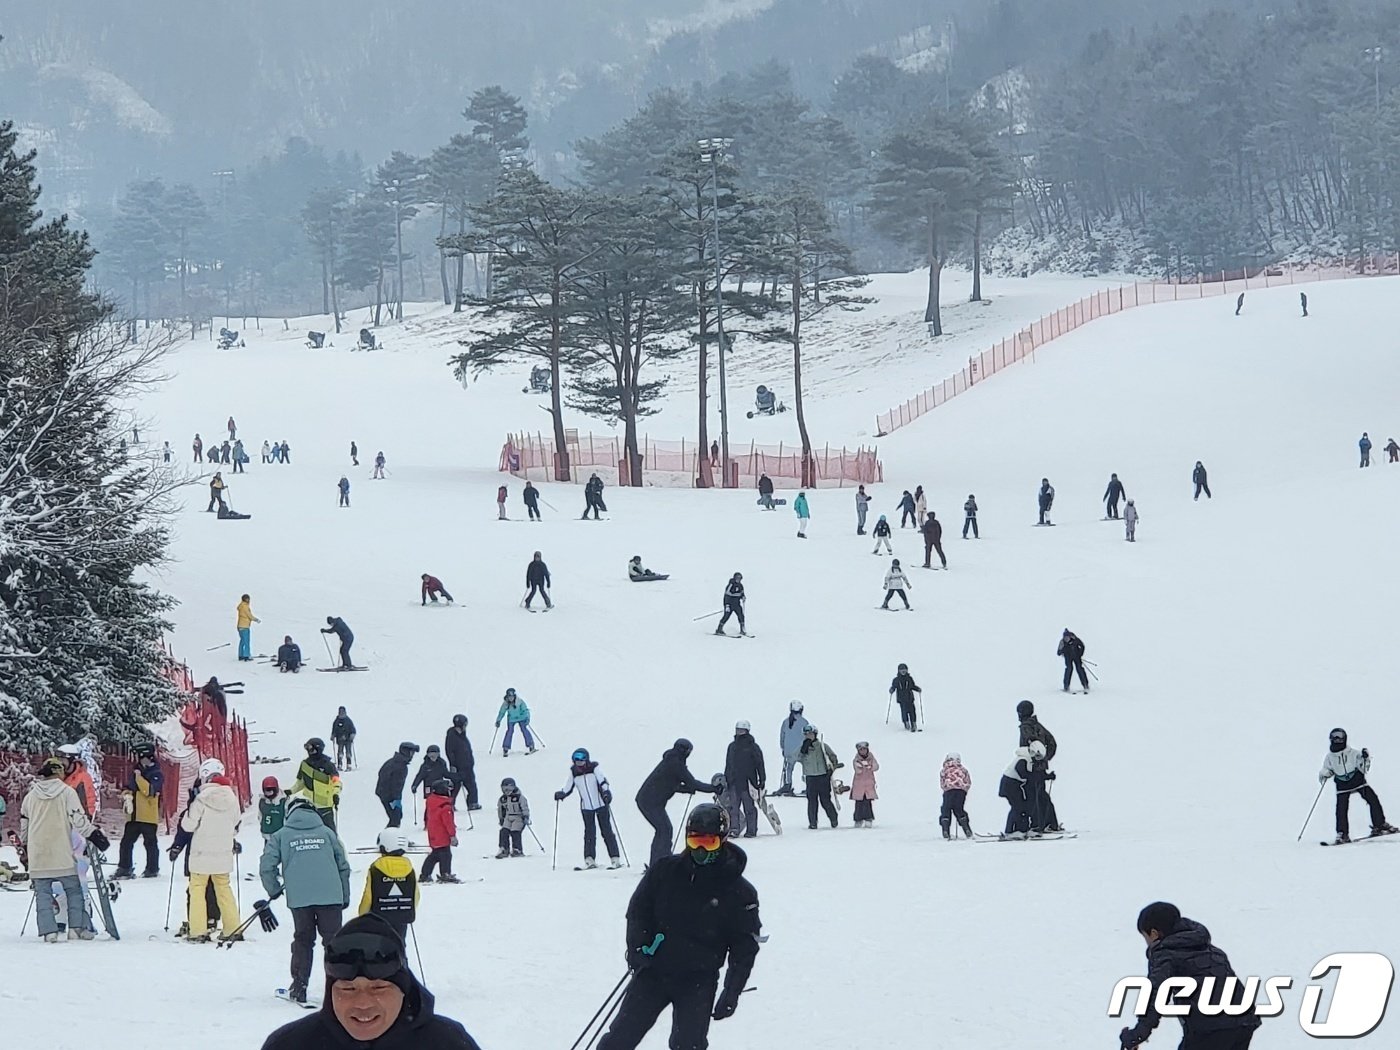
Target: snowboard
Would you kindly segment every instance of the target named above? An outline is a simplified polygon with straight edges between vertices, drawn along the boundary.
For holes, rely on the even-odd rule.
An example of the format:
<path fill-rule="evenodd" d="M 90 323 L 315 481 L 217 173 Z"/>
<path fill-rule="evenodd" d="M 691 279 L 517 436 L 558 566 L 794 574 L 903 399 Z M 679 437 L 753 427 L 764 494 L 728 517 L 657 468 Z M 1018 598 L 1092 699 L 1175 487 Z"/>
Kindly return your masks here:
<path fill-rule="evenodd" d="M 366 671 L 370 668 L 366 666 L 358 666 L 344 667 L 339 666 L 327 668 L 317 668 L 316 670 L 320 672 L 331 673 L 337 673 L 351 671 Z"/>
<path fill-rule="evenodd" d="M 315 1010 L 320 1009 L 320 1004 L 309 999 L 305 1002 L 298 1002 L 290 998 L 288 992 L 288 988 L 277 988 L 274 992 L 276 997 L 292 1004 L 306 1010 Z"/>
<path fill-rule="evenodd" d="M 781 819 L 770 801 L 769 796 L 755 788 L 750 787 L 750 792 L 757 806 L 769 823 L 774 833 L 778 835 L 782 835 L 782 826 Z"/>
<path fill-rule="evenodd" d="M 114 940 L 119 940 L 120 936 L 111 907 L 113 901 L 119 892 L 118 888 L 109 883 L 103 869 L 105 859 L 93 844 L 87 843 L 85 850 L 89 862 L 103 925 L 108 935 Z"/>
<path fill-rule="evenodd" d="M 653 574 L 652 576 L 640 578 L 628 578 L 634 583 L 656 582 L 669 579 L 669 574 Z"/>

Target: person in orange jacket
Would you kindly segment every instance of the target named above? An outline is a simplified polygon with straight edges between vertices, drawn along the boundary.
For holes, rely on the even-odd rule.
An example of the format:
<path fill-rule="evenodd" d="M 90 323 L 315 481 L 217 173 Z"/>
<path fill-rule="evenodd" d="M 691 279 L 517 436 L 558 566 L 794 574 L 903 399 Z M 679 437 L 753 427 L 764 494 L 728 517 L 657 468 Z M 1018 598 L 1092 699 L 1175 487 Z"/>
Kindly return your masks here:
<path fill-rule="evenodd" d="M 64 762 L 64 782 L 76 792 L 89 818 L 95 818 L 98 807 L 98 799 L 93 779 L 76 745 L 67 744 L 57 748 L 58 755 Z"/>

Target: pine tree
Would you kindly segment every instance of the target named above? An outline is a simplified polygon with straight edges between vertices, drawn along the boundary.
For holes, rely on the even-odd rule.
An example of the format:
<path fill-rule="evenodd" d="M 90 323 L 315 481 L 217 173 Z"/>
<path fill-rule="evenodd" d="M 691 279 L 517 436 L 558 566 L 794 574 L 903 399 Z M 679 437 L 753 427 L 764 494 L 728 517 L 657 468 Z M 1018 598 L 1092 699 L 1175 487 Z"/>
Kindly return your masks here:
<path fill-rule="evenodd" d="M 529 148 L 529 137 L 525 134 L 528 123 L 528 114 L 518 98 L 496 84 L 474 92 L 462 115 L 472 124 L 472 135 L 487 142 L 499 158 L 505 154 L 524 151 Z"/>
<path fill-rule="evenodd" d="M 320 268 L 322 288 L 322 312 L 333 315 L 335 333 L 341 333 L 341 314 L 337 289 L 342 281 L 340 264 L 344 246 L 346 205 L 343 192 L 333 189 L 322 189 L 313 193 L 304 206 L 301 217 L 307 240 L 313 249 Z"/>

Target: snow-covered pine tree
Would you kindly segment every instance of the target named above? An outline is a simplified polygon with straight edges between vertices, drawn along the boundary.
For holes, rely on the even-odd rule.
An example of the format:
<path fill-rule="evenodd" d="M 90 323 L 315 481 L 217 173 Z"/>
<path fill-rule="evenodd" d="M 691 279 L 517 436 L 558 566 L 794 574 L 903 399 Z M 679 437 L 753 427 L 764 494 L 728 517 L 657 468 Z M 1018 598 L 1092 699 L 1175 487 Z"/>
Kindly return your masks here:
<path fill-rule="evenodd" d="M 165 497 L 176 482 L 153 460 L 129 458 L 119 444 L 129 425 L 122 409 L 153 375 L 162 347 L 154 342 L 130 347 L 111 322 L 109 306 L 82 287 L 93 254 L 84 234 L 67 228 L 66 216 L 43 222 L 32 154 L 19 154 L 12 124 L 0 122 L 0 748 L 35 750 L 70 741 L 87 732 L 104 741 L 130 741 L 146 736 L 145 726 L 171 712 L 179 696 L 164 674 L 166 660 L 159 646 L 171 601 L 137 578 L 162 560 L 168 541 L 161 517 Z"/>

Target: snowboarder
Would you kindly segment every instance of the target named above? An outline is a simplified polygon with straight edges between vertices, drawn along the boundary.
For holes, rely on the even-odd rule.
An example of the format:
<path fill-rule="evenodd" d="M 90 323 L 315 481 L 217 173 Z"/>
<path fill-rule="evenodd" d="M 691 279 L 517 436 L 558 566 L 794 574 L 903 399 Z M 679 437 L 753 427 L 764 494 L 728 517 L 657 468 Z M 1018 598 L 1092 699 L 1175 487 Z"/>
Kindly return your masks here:
<path fill-rule="evenodd" d="M 1243 307 L 1245 299 L 1245 293 L 1241 292 L 1237 298 L 1235 310 L 1235 316 L 1239 316 Z"/>
<path fill-rule="evenodd" d="M 781 788 L 773 794 L 780 795 L 793 796 L 793 770 L 800 760 L 800 750 L 805 737 L 805 733 L 810 724 L 804 716 L 804 706 L 801 701 L 795 700 L 790 703 L 789 714 L 780 727 L 780 750 L 783 756 L 784 762 Z"/>
<path fill-rule="evenodd" d="M 206 890 L 212 885 L 222 925 L 221 942 L 240 939 L 238 905 L 230 880 L 238 850 L 236 839 L 242 808 L 220 761 L 211 757 L 200 764 L 198 792 L 178 824 L 190 836 L 188 844 L 189 896 L 188 924 L 189 940 L 196 943 L 209 942 Z M 171 846 L 171 861 L 177 856 L 177 847 Z"/>
<path fill-rule="evenodd" d="M 204 446 L 200 434 L 196 433 L 192 442 L 193 462 L 203 462 L 203 450 Z"/>
<path fill-rule="evenodd" d="M 341 790 L 339 771 L 329 757 L 324 754 L 324 740 L 314 737 L 307 740 L 304 746 L 307 756 L 300 764 L 292 794 L 305 796 L 326 825 L 334 831 L 336 827 L 336 811 L 339 805 Z"/>
<path fill-rule="evenodd" d="M 338 713 L 332 724 L 330 735 L 336 750 L 336 765 L 345 769 L 354 768 L 354 743 L 357 731 L 353 720 L 348 716 L 346 706 L 338 706 Z"/>
<path fill-rule="evenodd" d="M 1127 493 L 1116 473 L 1112 473 L 1102 500 L 1107 504 L 1106 516 L 1110 519 L 1115 519 L 1119 518 L 1118 509 L 1119 502 Z"/>
<path fill-rule="evenodd" d="M 691 794 L 702 792 L 720 793 L 716 785 L 699 781 L 688 771 L 687 760 L 693 749 L 691 741 L 680 737 L 663 755 L 660 761 L 643 782 L 635 798 L 636 804 L 644 819 L 655 829 L 649 857 L 653 863 L 670 853 L 673 840 L 673 827 L 666 810 L 667 803 L 678 793 Z"/>
<path fill-rule="evenodd" d="M 226 488 L 226 484 L 222 478 L 220 471 L 215 473 L 209 484 L 210 500 L 205 512 L 213 512 L 224 507 L 224 492 Z"/>
<path fill-rule="evenodd" d="M 421 584 L 421 604 L 426 605 L 429 599 L 437 605 L 440 595 L 449 605 L 453 604 L 454 600 L 441 581 L 431 574 L 423 573 L 420 578 Z"/>
<path fill-rule="evenodd" d="M 921 530 L 924 538 L 925 554 L 924 568 L 931 568 L 931 555 L 936 552 L 940 558 L 941 568 L 947 570 L 946 557 L 941 546 L 942 531 L 942 525 L 936 518 L 936 513 L 928 512 L 927 517 L 923 522 Z"/>
<path fill-rule="evenodd" d="M 966 838 L 971 839 L 973 835 L 965 808 L 967 794 L 972 784 L 970 774 L 962 764 L 959 753 L 953 752 L 946 756 L 940 771 L 940 788 L 943 794 L 939 820 L 943 838 L 950 839 L 952 822 L 955 818 Z"/>
<path fill-rule="evenodd" d="M 915 506 L 916 524 L 918 528 L 922 529 L 927 513 L 927 500 L 922 486 L 916 486 L 914 494 Z"/>
<path fill-rule="evenodd" d="M 915 500 L 909 490 L 903 490 L 902 496 L 897 507 L 901 514 L 901 528 L 914 527 L 916 521 Z"/>
<path fill-rule="evenodd" d="M 1370 466 L 1370 452 L 1372 447 L 1372 443 L 1367 433 L 1364 431 L 1358 443 L 1360 454 L 1360 465 L 1363 469 Z"/>
<path fill-rule="evenodd" d="M 425 801 L 430 793 L 432 785 L 440 780 L 451 779 L 450 769 L 438 745 L 433 744 L 428 747 L 410 786 L 410 791 L 416 793 L 421 785 Z"/>
<path fill-rule="evenodd" d="M 606 777 L 598 772 L 598 763 L 591 760 L 587 749 L 579 748 L 572 753 L 570 770 L 565 785 L 554 794 L 555 801 L 560 802 L 577 789 L 579 793 L 581 815 L 584 827 L 584 869 L 596 868 L 596 838 L 600 832 L 610 859 L 609 869 L 622 868 L 617 841 L 613 830 L 611 809 L 612 794 Z"/>
<path fill-rule="evenodd" d="M 818 826 L 818 804 L 824 810 L 833 828 L 838 827 L 838 811 L 832 797 L 832 778 L 834 771 L 843 767 L 833 750 L 820 739 L 817 728 L 809 723 L 804 730 L 804 740 L 798 752 L 804 778 L 809 825 L 809 829 L 815 830 Z"/>
<path fill-rule="evenodd" d="M 543 598 L 547 610 L 552 609 L 552 603 L 548 590 L 553 585 L 547 565 L 543 560 L 541 551 L 535 551 L 527 568 L 526 576 L 527 592 L 523 600 L 524 609 L 530 610 L 531 602 L 537 593 Z"/>
<path fill-rule="evenodd" d="M 478 799 L 478 790 L 474 769 L 474 754 L 467 733 L 468 719 L 465 714 L 455 714 L 445 736 L 444 753 L 451 768 L 451 778 L 454 784 L 452 799 L 454 806 L 459 793 L 465 788 L 468 811 L 475 811 L 481 808 Z"/>
<path fill-rule="evenodd" d="M 581 517 L 586 520 L 591 510 L 594 520 L 599 520 L 600 511 L 607 510 L 602 497 L 604 485 L 596 472 L 591 475 L 585 486 L 585 509 Z"/>
<path fill-rule="evenodd" d="M 1039 515 L 1038 524 L 1044 526 L 1052 523 L 1047 519 L 1052 507 L 1055 493 L 1047 478 L 1043 478 L 1038 495 L 1038 503 Z"/>
<path fill-rule="evenodd" d="M 727 584 L 723 596 L 723 613 L 714 633 L 719 636 L 725 634 L 724 628 L 731 615 L 736 616 L 739 626 L 741 636 L 746 635 L 744 607 L 745 595 L 741 573 L 735 572 Z"/>
<path fill-rule="evenodd" d="M 350 868 L 342 843 L 336 833 L 322 824 L 306 798 L 295 798 L 288 805 L 284 827 L 266 839 L 259 867 L 260 880 L 270 902 L 284 895 L 293 920 L 290 969 L 291 981 L 286 996 L 294 1002 L 305 1003 L 312 970 L 315 939 L 319 933 L 323 949 L 342 927 L 344 910 L 350 904 Z M 266 908 L 266 902 L 260 902 L 259 912 Z"/>
<path fill-rule="evenodd" d="M 46 943 L 57 943 L 59 936 L 54 909 L 46 905 L 53 898 L 54 882 L 61 886 L 67 903 L 69 939 L 91 940 L 95 936 L 87 913 L 85 896 L 73 853 L 72 836 L 74 832 L 103 851 L 111 844 L 88 816 L 76 793 L 62 780 L 63 762 L 51 757 L 41 764 L 37 778 L 23 799 L 20 809 L 19 840 L 27 858 L 27 865 L 37 901 L 42 902 L 36 909 L 39 935 Z"/>
<path fill-rule="evenodd" d="M 508 520 L 506 512 L 506 503 L 508 495 L 508 491 L 507 486 L 502 485 L 498 487 L 497 498 L 498 520 Z"/>
<path fill-rule="evenodd" d="M 870 498 L 865 491 L 864 484 L 858 486 L 855 501 L 857 517 L 857 526 L 856 535 L 865 535 L 865 526 Z"/>
<path fill-rule="evenodd" d="M 452 872 L 452 849 L 458 845 L 453 802 L 454 782 L 446 779 L 432 783 L 425 807 L 424 820 L 430 851 L 419 874 L 420 883 L 432 882 L 434 869 L 438 870 L 437 881 L 441 883 L 460 883 L 461 879 Z"/>
<path fill-rule="evenodd" d="M 1365 778 L 1371 763 L 1368 749 L 1357 750 L 1349 747 L 1346 730 L 1335 727 L 1329 734 L 1329 750 L 1319 775 L 1319 782 L 1323 784 L 1330 778 L 1335 778 L 1336 796 L 1336 844 L 1350 842 L 1348 813 L 1351 795 L 1356 792 L 1367 804 L 1370 811 L 1372 836 L 1395 833 L 1397 829 L 1386 822 L 1380 799 Z"/>
<path fill-rule="evenodd" d="M 855 827 L 873 828 L 874 822 L 873 801 L 878 798 L 875 775 L 880 766 L 867 741 L 862 741 L 857 743 L 852 765 L 853 773 L 850 788 L 850 797 L 854 804 L 854 819 Z"/>
<path fill-rule="evenodd" d="M 798 538 L 806 538 L 806 531 L 810 518 L 810 513 L 805 492 L 799 492 L 794 502 L 794 510 L 798 519 L 798 529 L 797 534 Z"/>
<path fill-rule="evenodd" d="M 1125 537 L 1128 542 L 1135 542 L 1135 530 L 1139 515 L 1133 499 L 1128 499 L 1124 510 L 1123 517 L 1125 525 Z"/>
<path fill-rule="evenodd" d="M 495 721 L 495 728 L 499 729 L 502 719 L 506 720 L 507 725 L 503 743 L 502 756 L 508 757 L 515 730 L 520 728 L 527 750 L 527 754 L 533 754 L 536 750 L 534 738 L 530 730 L 530 711 L 528 705 L 517 694 L 513 687 L 506 690 Z"/>
<path fill-rule="evenodd" d="M 964 505 L 965 518 L 961 537 L 966 540 L 969 527 L 972 531 L 974 539 L 980 539 L 977 518 L 978 509 L 974 494 L 970 494 Z"/>
<path fill-rule="evenodd" d="M 1062 687 L 1062 691 L 1069 692 L 1072 672 L 1076 672 L 1085 693 L 1089 692 L 1089 684 L 1083 661 L 1085 650 L 1085 643 L 1069 629 L 1065 627 L 1056 653 L 1063 658 L 1065 665 Z"/>
<path fill-rule="evenodd" d="M 338 616 L 326 616 L 328 627 L 320 630 L 321 634 L 335 634 L 340 642 L 339 651 L 342 669 L 351 669 L 353 666 L 351 658 L 351 650 L 354 640 L 354 634 L 346 622 Z"/>
<path fill-rule="evenodd" d="M 533 486 L 532 482 L 527 479 L 522 495 L 527 511 L 528 520 L 537 521 L 543 520 L 538 505 L 539 499 L 539 490 Z"/>
<path fill-rule="evenodd" d="M 377 451 L 372 472 L 372 480 L 384 478 L 385 466 L 385 457 L 383 451 Z"/>
<path fill-rule="evenodd" d="M 401 742 L 396 752 L 382 764 L 378 772 L 375 793 L 385 811 L 389 828 L 400 828 L 403 817 L 402 794 L 408 778 L 408 770 L 413 757 L 420 749 L 415 742 Z"/>
<path fill-rule="evenodd" d="M 763 472 L 758 479 L 759 503 L 767 510 L 777 510 L 773 498 L 774 488 L 773 483 L 767 474 Z"/>
<path fill-rule="evenodd" d="M 1052 733 L 1040 723 L 1035 713 L 1033 703 L 1024 699 L 1017 704 L 1016 711 L 1018 718 L 1018 746 L 1025 747 L 1034 742 L 1040 742 L 1045 746 L 1047 763 L 1053 760 L 1057 751 L 1057 743 Z"/>
<path fill-rule="evenodd" d="M 261 622 L 251 611 L 249 594 L 243 594 L 236 609 L 237 619 L 237 630 L 239 638 L 238 660 L 242 662 L 250 662 L 252 658 L 250 637 L 252 624 Z"/>
<path fill-rule="evenodd" d="M 1195 493 L 1192 500 L 1198 500 L 1203 491 L 1209 500 L 1213 498 L 1209 488 L 1207 471 L 1201 461 L 1197 461 L 1192 474 L 1192 481 L 1195 486 Z"/>
<path fill-rule="evenodd" d="M 754 793 L 761 797 L 765 790 L 766 776 L 762 751 L 754 738 L 749 721 L 738 721 L 735 726 L 733 741 L 727 747 L 724 775 L 725 791 L 724 800 L 730 821 L 731 835 L 736 836 L 742 833 L 745 838 L 757 836 L 758 817 Z"/>
<path fill-rule="evenodd" d="M 892 559 L 891 564 L 884 577 L 884 586 L 886 593 L 881 609 L 889 610 L 889 600 L 896 595 L 900 597 L 904 604 L 906 610 L 912 609 L 906 591 L 912 589 L 912 585 L 904 574 L 900 566 L 900 562 L 898 558 Z"/>
<path fill-rule="evenodd" d="M 889 690 L 890 695 L 894 697 L 900 708 L 903 726 L 910 731 L 917 731 L 918 725 L 915 694 L 919 694 L 921 700 L 921 688 L 912 677 L 906 663 L 899 663 L 896 676 L 892 680 Z"/>
<path fill-rule="evenodd" d="M 1388 462 L 1393 463 L 1400 461 L 1400 444 L 1397 444 L 1393 436 L 1388 442 L 1384 449 L 1388 455 Z"/>
<path fill-rule="evenodd" d="M 406 857 L 407 841 L 402 831 L 396 828 L 385 828 L 379 834 L 376 841 L 379 855 L 367 871 L 364 889 L 358 911 L 358 915 L 373 914 L 387 922 L 406 944 L 408 938 L 409 927 L 416 919 L 416 910 L 420 897 L 416 868 Z"/>
<path fill-rule="evenodd" d="M 350 483 L 347 477 L 342 475 L 337 484 L 339 495 L 339 507 L 350 507 L 350 502 L 349 494 L 350 492 Z"/>
<path fill-rule="evenodd" d="M 1026 838 L 1030 830 L 1030 814 L 1026 788 L 1030 773 L 1031 756 L 1028 747 L 1018 747 L 1012 764 L 1004 771 L 999 786 L 998 795 L 1007 801 L 1009 809 L 1002 838 Z"/>
<path fill-rule="evenodd" d="M 357 443 L 352 439 L 350 446 L 350 457 L 352 460 L 352 467 L 358 467 L 358 450 Z"/>
<path fill-rule="evenodd" d="M 499 847 L 496 859 L 503 859 L 507 857 L 520 857 L 524 855 L 522 838 L 524 830 L 531 822 L 528 800 L 520 791 L 514 778 L 507 777 L 502 780 L 500 785 L 502 794 L 497 803 L 497 813 L 500 830 L 498 839 Z"/>
<path fill-rule="evenodd" d="M 1188 1010 L 1179 1016 L 1183 1034 L 1177 1050 L 1247 1050 L 1254 1032 L 1262 1023 L 1253 1011 L 1240 1014 L 1213 1008 L 1208 1014 L 1201 1009 L 1203 1000 L 1209 1002 L 1211 986 L 1220 987 L 1236 976 L 1225 953 L 1211 943 L 1210 933 L 1205 926 L 1181 916 L 1178 907 L 1159 900 L 1141 909 L 1136 926 L 1147 945 L 1148 975 L 1152 987 L 1148 1010 L 1132 1028 L 1124 1027 L 1119 1034 L 1121 1050 L 1130 1050 L 1146 1042 L 1162 1019 L 1154 1005 L 1166 982 L 1190 978 L 1194 992 L 1175 994 L 1172 1001 Z"/>
<path fill-rule="evenodd" d="M 882 545 L 886 552 L 892 554 L 891 535 L 891 528 L 885 515 L 881 515 L 872 531 L 876 541 L 872 554 L 879 555 Z"/>
<path fill-rule="evenodd" d="M 627 966 L 631 977 L 616 1018 L 597 1045 L 597 1050 L 636 1050 L 668 1004 L 672 1008 L 670 1046 L 679 1050 L 706 1047 L 710 1019 L 721 1020 L 733 1016 L 759 950 L 761 926 L 757 893 L 743 875 L 748 860 L 742 850 L 728 841 L 730 826 L 723 808 L 707 803 L 695 807 L 687 821 L 685 851 L 663 857 L 649 866 L 627 908 Z M 727 957 L 728 969 L 718 998 L 719 972 Z"/>
<path fill-rule="evenodd" d="M 644 567 L 640 555 L 633 555 L 628 564 L 628 577 L 631 582 L 648 582 L 667 579 L 666 575 L 656 573 Z"/>
<path fill-rule="evenodd" d="M 274 834 L 284 826 L 289 795 L 283 792 L 276 776 L 268 776 L 263 779 L 261 786 L 261 795 L 258 800 L 259 820 L 259 830 L 264 839 Z"/>
<path fill-rule="evenodd" d="M 132 748 L 133 767 L 123 790 L 123 807 L 128 815 L 119 850 L 119 862 L 113 878 L 134 878 L 134 846 L 138 839 L 143 841 L 146 857 L 146 862 L 142 877 L 151 878 L 159 875 L 159 852 L 157 833 L 161 815 L 161 794 L 164 778 L 153 748 L 150 744 L 141 744 Z"/>

